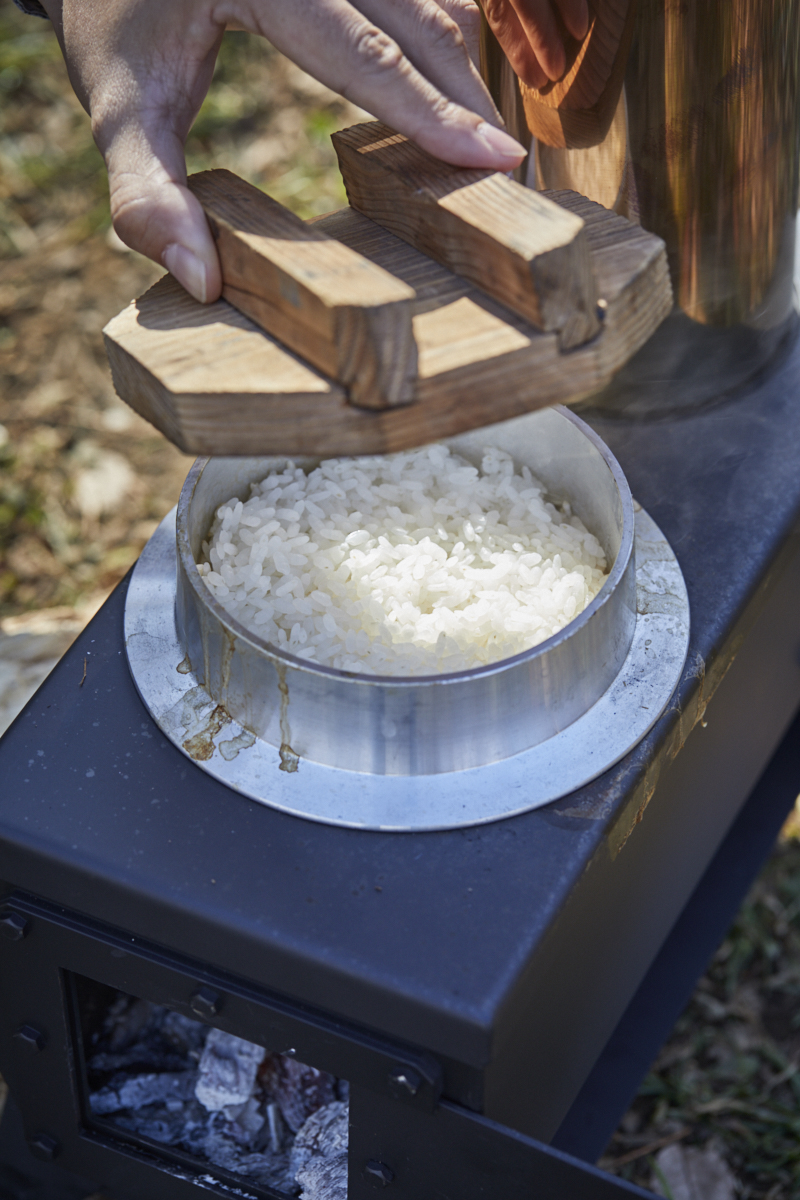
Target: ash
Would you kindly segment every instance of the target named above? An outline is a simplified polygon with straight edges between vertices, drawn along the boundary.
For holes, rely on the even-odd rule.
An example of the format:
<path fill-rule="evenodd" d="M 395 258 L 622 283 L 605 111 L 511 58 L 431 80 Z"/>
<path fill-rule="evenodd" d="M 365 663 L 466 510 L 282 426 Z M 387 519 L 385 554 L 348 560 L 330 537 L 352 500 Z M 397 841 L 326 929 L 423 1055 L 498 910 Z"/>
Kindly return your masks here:
<path fill-rule="evenodd" d="M 330 1074 L 135 997 L 118 992 L 103 1017 L 86 1053 L 92 1116 L 123 1131 L 190 1154 L 202 1161 L 302 1200 L 347 1200 L 348 1084 Z"/>

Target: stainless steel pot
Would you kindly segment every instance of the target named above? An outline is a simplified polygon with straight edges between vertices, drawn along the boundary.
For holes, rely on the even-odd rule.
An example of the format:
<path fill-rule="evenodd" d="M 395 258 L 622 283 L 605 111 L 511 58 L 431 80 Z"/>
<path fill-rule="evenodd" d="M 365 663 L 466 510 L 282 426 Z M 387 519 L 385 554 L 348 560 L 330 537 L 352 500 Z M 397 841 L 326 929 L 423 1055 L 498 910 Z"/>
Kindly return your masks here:
<path fill-rule="evenodd" d="M 536 121 L 530 90 L 521 84 L 485 21 L 482 52 L 482 72 L 511 131 L 532 146 L 526 181 L 536 188 L 572 188 L 640 223 L 666 241 L 676 306 L 672 315 L 595 402 L 632 416 L 696 406 L 745 380 L 765 363 L 792 326 L 794 255 L 800 145 L 800 0 L 637 0 L 589 0 L 596 20 L 607 10 L 631 13 L 630 33 L 620 40 L 618 82 L 624 81 L 612 119 L 598 124 L 597 139 L 575 135 L 567 100 L 555 137 Z M 482 0 L 487 11 L 498 10 L 506 0 Z"/>
<path fill-rule="evenodd" d="M 603 546 L 611 569 L 603 588 L 586 610 L 560 633 L 531 650 L 497 664 L 455 674 L 402 679 L 357 675 L 310 663 L 279 651 L 242 627 L 214 599 L 197 572 L 196 563 L 216 509 L 234 495 L 245 499 L 251 484 L 284 459 L 197 459 L 183 487 L 177 514 L 178 582 L 176 619 L 179 636 L 194 674 L 221 709 L 258 737 L 280 749 L 282 770 L 292 771 L 300 758 L 345 770 L 382 775 L 420 775 L 456 771 L 501 761 L 548 739 L 587 712 L 618 676 L 631 644 L 636 622 L 633 506 L 628 486 L 616 459 L 587 425 L 565 409 L 550 409 L 453 438 L 446 444 L 475 463 L 486 446 L 499 446 L 539 476 L 555 501 L 566 499 Z"/>

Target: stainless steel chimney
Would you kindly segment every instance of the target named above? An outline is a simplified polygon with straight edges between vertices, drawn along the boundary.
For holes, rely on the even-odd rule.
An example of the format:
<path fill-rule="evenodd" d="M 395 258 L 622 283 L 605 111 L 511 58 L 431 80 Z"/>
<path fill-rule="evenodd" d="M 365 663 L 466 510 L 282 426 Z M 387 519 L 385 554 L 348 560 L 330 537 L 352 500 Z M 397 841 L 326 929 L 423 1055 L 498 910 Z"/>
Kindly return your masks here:
<path fill-rule="evenodd" d="M 497 17 L 499 0 L 484 0 L 482 72 L 512 133 L 531 145 L 524 181 L 539 189 L 571 187 L 637 221 L 667 243 L 676 305 L 672 316 L 606 390 L 588 403 L 631 416 L 644 416 L 707 404 L 754 374 L 775 352 L 792 327 L 795 230 L 798 184 L 798 79 L 800 75 L 800 0 L 637 0 L 593 0 L 592 24 L 584 44 L 570 46 L 564 79 L 537 92 L 518 79 L 488 24 Z"/>

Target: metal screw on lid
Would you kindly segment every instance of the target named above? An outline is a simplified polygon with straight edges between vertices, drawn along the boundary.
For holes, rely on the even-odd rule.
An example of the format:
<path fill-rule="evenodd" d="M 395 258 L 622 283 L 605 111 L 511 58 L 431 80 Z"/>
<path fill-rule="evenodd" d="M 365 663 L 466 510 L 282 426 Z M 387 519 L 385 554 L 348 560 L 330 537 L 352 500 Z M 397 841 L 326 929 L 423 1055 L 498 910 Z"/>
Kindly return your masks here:
<path fill-rule="evenodd" d="M 47 1039 L 45 1034 L 34 1026 L 29 1024 L 24 1024 L 19 1029 L 14 1036 L 17 1041 L 32 1050 L 41 1051 L 46 1044 Z"/>
<path fill-rule="evenodd" d="M 25 937 L 29 929 L 29 921 L 20 914 L 7 909 L 0 912 L 0 931 L 8 940 L 18 941 Z"/>
<path fill-rule="evenodd" d="M 57 1139 L 48 1134 L 43 1132 L 39 1132 L 29 1141 L 29 1147 L 31 1151 L 36 1157 L 46 1161 L 52 1161 L 57 1157 L 60 1152 L 61 1146 Z"/>
<path fill-rule="evenodd" d="M 384 1164 L 375 1160 L 369 1160 L 366 1165 L 364 1172 L 366 1178 L 372 1182 L 374 1186 L 385 1187 L 389 1185 L 394 1179 L 394 1175 L 390 1168 Z"/>
<path fill-rule="evenodd" d="M 396 1098 L 404 1099 L 410 1097 L 416 1096 L 423 1084 L 423 1078 L 413 1069 L 402 1067 L 396 1067 L 389 1073 L 388 1080 L 390 1093 Z"/>
<path fill-rule="evenodd" d="M 206 986 L 202 986 L 193 993 L 190 999 L 190 1007 L 198 1016 L 209 1017 L 219 1014 L 222 1004 L 222 997 L 212 989 Z"/>

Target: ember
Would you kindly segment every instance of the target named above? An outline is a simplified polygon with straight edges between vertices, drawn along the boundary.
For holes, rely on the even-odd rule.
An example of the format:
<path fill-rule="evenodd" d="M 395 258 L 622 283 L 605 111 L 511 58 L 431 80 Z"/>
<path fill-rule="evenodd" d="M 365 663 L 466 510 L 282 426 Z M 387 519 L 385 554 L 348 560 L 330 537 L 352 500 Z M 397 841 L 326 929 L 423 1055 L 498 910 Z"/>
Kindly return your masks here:
<path fill-rule="evenodd" d="M 257 1186 L 269 1187 L 304 1200 L 347 1200 L 348 1084 L 320 1070 L 144 1000 L 117 991 L 101 1015 L 86 1047 L 90 1110 L 95 1119 L 125 1134 L 191 1155 L 203 1162 L 245 1178 Z"/>

